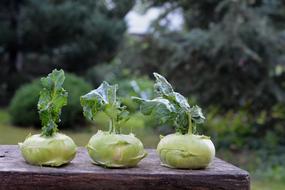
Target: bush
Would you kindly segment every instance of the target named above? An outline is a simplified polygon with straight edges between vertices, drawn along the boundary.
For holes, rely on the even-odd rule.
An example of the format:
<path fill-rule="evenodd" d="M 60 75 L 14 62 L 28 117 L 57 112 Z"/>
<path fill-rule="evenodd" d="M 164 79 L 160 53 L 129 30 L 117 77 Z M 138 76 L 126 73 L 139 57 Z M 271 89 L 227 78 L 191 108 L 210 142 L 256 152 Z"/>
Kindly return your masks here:
<path fill-rule="evenodd" d="M 233 150 L 253 149 L 258 150 L 262 149 L 270 151 L 276 151 L 278 146 L 284 146 L 285 143 L 284 138 L 285 133 L 284 122 L 283 123 L 285 105 L 278 104 L 274 106 L 272 110 L 260 110 L 259 113 L 253 113 L 246 109 L 241 109 L 238 111 L 230 110 L 226 112 L 222 112 L 219 108 L 212 106 L 205 110 L 207 120 L 204 126 L 199 126 L 198 129 L 199 131 L 203 131 L 203 133 L 212 137 L 214 141 L 218 148 L 223 148 Z M 271 153 L 275 154 L 278 152 L 273 152 Z"/>
<path fill-rule="evenodd" d="M 17 90 L 10 104 L 9 110 L 11 115 L 11 119 L 14 124 L 22 126 L 28 126 L 32 125 L 37 127 L 41 126 L 39 118 L 37 111 L 37 104 L 41 88 L 40 80 L 36 79 L 31 83 L 23 86 Z M 66 78 L 65 82 L 63 86 L 67 90 L 69 95 L 68 98 L 68 105 L 63 108 L 61 116 L 61 121 L 60 126 L 70 128 L 68 127 L 73 127 L 77 124 L 83 124 L 85 120 L 84 119 L 82 113 L 82 109 L 80 105 L 79 98 L 81 95 L 86 93 L 91 90 L 91 85 L 87 83 L 82 79 L 72 74 L 66 74 Z"/>
<path fill-rule="evenodd" d="M 34 125 L 39 126 L 40 124 L 39 117 L 37 113 L 37 100 L 38 102 L 40 88 L 41 88 L 39 80 L 37 80 L 29 84 L 27 84 L 18 89 L 15 94 L 10 104 L 9 109 L 11 116 L 11 121 L 16 124 L 19 125 Z"/>

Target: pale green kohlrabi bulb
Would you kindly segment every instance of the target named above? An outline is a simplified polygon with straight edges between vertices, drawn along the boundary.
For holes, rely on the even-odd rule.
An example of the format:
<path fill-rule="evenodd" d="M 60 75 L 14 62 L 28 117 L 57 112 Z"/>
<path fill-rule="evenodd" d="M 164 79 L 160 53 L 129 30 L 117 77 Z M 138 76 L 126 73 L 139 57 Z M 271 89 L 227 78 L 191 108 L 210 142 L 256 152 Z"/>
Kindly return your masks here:
<path fill-rule="evenodd" d="M 163 165 L 171 168 L 192 169 L 199 169 L 206 168 L 210 164 L 213 159 L 215 155 L 215 148 L 212 142 L 208 137 L 204 136 L 189 134 L 182 135 L 182 134 L 177 133 L 175 134 L 171 134 L 166 136 L 162 138 L 157 147 L 157 151 L 160 157 L 161 163 Z"/>
<path fill-rule="evenodd" d="M 118 134 L 100 131 L 99 131 L 94 135 L 92 136 L 87 146 L 88 152 L 94 163 L 94 164 L 112 168 L 118 168 L 135 167 L 147 154 L 144 149 L 142 142 L 132 134 L 126 135 L 122 134 Z"/>
<path fill-rule="evenodd" d="M 76 153 L 76 149 L 77 149 L 75 144 L 71 138 L 63 134 L 59 133 L 56 133 L 49 137 L 43 136 L 38 134 L 27 137 L 23 143 L 19 143 L 20 149 L 23 156 L 25 160 L 29 163 L 33 165 L 48 166 L 53 166 L 57 167 L 70 162 L 74 158 Z"/>

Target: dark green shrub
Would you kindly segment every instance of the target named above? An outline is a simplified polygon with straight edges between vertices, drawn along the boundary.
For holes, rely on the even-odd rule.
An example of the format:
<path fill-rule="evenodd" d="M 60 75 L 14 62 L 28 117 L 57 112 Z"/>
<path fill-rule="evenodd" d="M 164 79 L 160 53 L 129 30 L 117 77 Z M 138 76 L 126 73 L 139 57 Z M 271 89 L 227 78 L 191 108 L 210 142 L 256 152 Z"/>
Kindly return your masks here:
<path fill-rule="evenodd" d="M 39 127 L 40 125 L 39 117 L 37 111 L 37 104 L 41 87 L 40 80 L 38 79 L 31 83 L 23 86 L 19 89 L 17 91 L 10 104 L 9 110 L 11 115 L 11 119 L 14 124 L 22 126 L 29 126 L 31 125 Z M 73 127 L 77 124 L 81 124 L 85 121 L 82 115 L 82 109 L 80 105 L 79 98 L 81 95 L 86 93 L 91 90 L 91 85 L 87 83 L 82 79 L 72 74 L 66 74 L 66 79 L 64 84 L 64 88 L 68 91 L 69 96 L 68 97 L 68 105 L 63 108 L 61 117 L 61 121 L 60 125 L 63 127 Z"/>
<path fill-rule="evenodd" d="M 39 96 L 39 92 L 41 88 L 41 86 L 39 80 L 35 80 L 35 81 L 29 84 L 23 85 L 22 87 L 17 90 L 11 102 L 9 107 L 9 111 L 11 115 L 11 120 L 14 124 L 26 126 L 24 125 L 32 125 L 39 126 L 40 124 L 39 118 L 37 111 L 37 103 Z"/>
<path fill-rule="evenodd" d="M 249 106 L 252 112 L 258 112 L 262 109 L 269 109 L 277 103 L 285 101 L 285 89 L 281 82 L 285 80 L 284 63 L 284 31 L 284 21 L 280 27 L 280 21 L 285 19 L 284 9 L 285 1 L 276 0 L 268 1 L 251 1 L 245 0 L 235 1 L 223 0 L 189 1 L 181 0 L 171 1 L 151 0 L 153 6 L 169 6 L 153 24 L 153 32 L 143 38 L 132 38 L 118 55 L 122 55 L 122 61 L 127 67 L 145 74 L 149 74 L 154 71 L 163 74 L 170 82 L 175 84 L 178 91 L 195 96 L 202 107 L 213 105 L 220 106 L 225 111 L 232 109 L 238 110 L 242 107 Z M 170 14 L 177 10 L 181 10 L 184 22 L 182 31 L 168 30 L 169 22 L 164 22 Z"/>
<path fill-rule="evenodd" d="M 283 146 L 285 142 L 284 139 L 285 132 L 283 119 L 284 113 L 285 105 L 280 104 L 273 106 L 273 110 L 261 110 L 257 113 L 250 112 L 248 109 L 242 108 L 238 111 L 230 110 L 226 112 L 222 112 L 219 108 L 212 106 L 205 110 L 206 117 L 207 119 L 204 126 L 199 126 L 198 130 L 205 134 L 210 136 L 213 140 L 218 148 L 222 148 L 234 150 L 251 149 L 259 150 L 261 149 L 273 151 L 277 150 L 277 146 Z"/>

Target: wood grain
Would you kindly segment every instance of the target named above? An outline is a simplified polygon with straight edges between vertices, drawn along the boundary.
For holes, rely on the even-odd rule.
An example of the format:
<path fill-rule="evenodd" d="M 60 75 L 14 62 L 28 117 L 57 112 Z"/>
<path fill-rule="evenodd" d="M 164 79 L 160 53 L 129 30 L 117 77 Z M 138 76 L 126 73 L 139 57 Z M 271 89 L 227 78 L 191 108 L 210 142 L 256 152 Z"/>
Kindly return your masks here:
<path fill-rule="evenodd" d="M 79 148 L 75 159 L 70 164 L 57 168 L 32 166 L 27 164 L 23 159 L 19 151 L 18 146 L 12 145 L 0 145 L 0 190 L 26 190 L 37 189 L 42 190 L 46 189 L 51 190 L 56 189 L 77 190 L 88 190 L 92 189 L 101 190 L 150 190 L 154 189 L 161 190 L 179 190 L 183 189 L 200 190 L 248 190 L 250 187 L 250 180 L 248 172 L 240 169 L 222 160 L 215 158 L 212 164 L 206 170 L 187 170 L 171 169 L 160 166 L 160 162 L 155 150 L 150 149 L 146 151 L 150 154 L 145 159 L 141 161 L 138 167 L 125 169 L 108 169 L 93 165 L 84 148 Z"/>

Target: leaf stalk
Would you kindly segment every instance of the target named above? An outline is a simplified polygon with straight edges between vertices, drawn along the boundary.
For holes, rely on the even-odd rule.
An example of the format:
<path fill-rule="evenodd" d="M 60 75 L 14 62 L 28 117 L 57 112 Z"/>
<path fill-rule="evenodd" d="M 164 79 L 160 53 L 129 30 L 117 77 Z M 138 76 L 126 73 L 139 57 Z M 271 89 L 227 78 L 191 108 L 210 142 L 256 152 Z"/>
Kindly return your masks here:
<path fill-rule="evenodd" d="M 188 134 L 192 134 L 193 133 L 192 128 L 192 118 L 191 113 L 188 113 Z"/>

